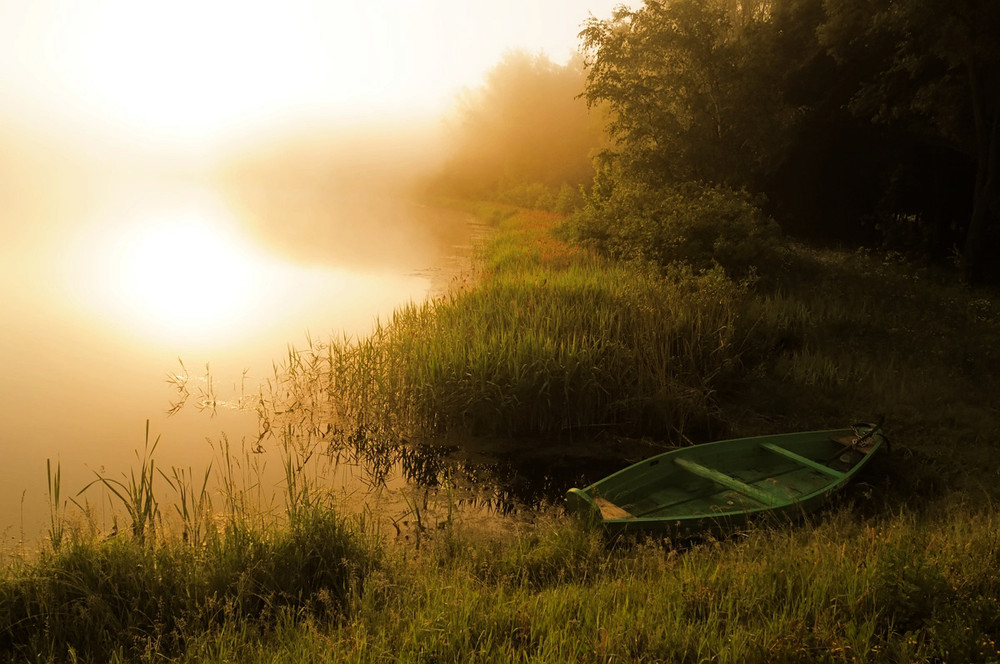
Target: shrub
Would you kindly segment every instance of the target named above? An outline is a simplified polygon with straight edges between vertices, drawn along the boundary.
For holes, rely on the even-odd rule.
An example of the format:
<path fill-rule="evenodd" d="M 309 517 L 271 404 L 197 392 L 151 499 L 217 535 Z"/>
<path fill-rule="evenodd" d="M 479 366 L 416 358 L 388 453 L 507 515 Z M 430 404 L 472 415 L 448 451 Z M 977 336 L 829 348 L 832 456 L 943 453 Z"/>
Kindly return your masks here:
<path fill-rule="evenodd" d="M 779 232 L 777 224 L 759 209 L 747 194 L 723 187 L 686 183 L 656 188 L 644 184 L 605 174 L 588 197 L 582 211 L 570 222 L 569 231 L 576 240 L 614 258 L 650 261 L 664 266 L 674 262 L 685 262 L 700 270 L 717 263 L 733 276 L 745 276 L 759 263 L 771 260 L 778 246 Z"/>

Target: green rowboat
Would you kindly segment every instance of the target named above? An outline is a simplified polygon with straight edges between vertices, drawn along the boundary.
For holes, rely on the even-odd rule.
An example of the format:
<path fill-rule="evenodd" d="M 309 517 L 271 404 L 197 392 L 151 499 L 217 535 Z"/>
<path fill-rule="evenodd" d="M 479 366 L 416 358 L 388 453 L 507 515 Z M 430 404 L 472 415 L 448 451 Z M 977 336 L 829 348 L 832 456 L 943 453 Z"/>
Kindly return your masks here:
<path fill-rule="evenodd" d="M 849 482 L 886 442 L 879 425 L 862 424 L 847 429 L 772 435 L 721 441 L 672 450 L 627 467 L 583 489 L 572 488 L 565 494 L 568 512 L 603 527 L 609 534 L 644 532 L 683 537 L 709 532 L 721 533 L 762 516 L 792 518 L 819 508 L 832 494 Z"/>

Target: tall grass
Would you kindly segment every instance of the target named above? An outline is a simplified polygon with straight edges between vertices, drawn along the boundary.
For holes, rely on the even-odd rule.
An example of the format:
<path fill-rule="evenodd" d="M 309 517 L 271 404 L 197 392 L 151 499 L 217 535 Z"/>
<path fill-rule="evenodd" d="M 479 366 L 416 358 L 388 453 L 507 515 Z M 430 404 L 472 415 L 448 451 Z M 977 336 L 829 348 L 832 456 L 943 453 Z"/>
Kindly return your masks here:
<path fill-rule="evenodd" d="M 745 376 L 718 396 L 726 417 L 737 430 L 766 432 L 777 420 L 790 430 L 834 425 L 848 417 L 862 419 L 881 412 L 895 430 L 895 438 L 909 449 L 934 458 L 969 464 L 966 482 L 974 480 L 987 456 L 987 442 L 1000 432 L 1000 411 L 995 407 L 1000 393 L 1000 355 L 994 333 L 1000 323 L 1000 298 L 988 291 L 969 292 L 952 277 L 929 268 L 866 252 L 820 251 L 790 245 L 784 266 L 771 266 L 745 300 L 744 311 L 750 325 L 742 359 L 747 369 Z"/>
<path fill-rule="evenodd" d="M 61 465 L 57 462 L 54 473 L 53 471 L 51 459 L 46 459 L 46 465 L 50 522 L 49 531 L 49 540 L 54 550 L 59 548 L 65 535 L 65 525 L 64 514 L 65 504 L 60 505 L 61 495 Z"/>
<path fill-rule="evenodd" d="M 378 550 L 356 526 L 330 509 L 300 513 L 286 528 L 272 527 L 265 531 L 249 529 L 215 531 L 197 547 L 178 540 L 161 542 L 157 547 L 125 535 L 102 540 L 68 540 L 57 550 L 45 551 L 36 561 L 4 569 L 0 576 L 0 660 L 21 661 L 108 661 L 115 656 L 131 660 L 144 654 L 162 657 L 180 652 L 192 636 L 231 623 L 266 630 L 290 616 L 306 615 L 327 619 L 340 619 L 348 612 L 350 598 L 378 563 Z"/>
<path fill-rule="evenodd" d="M 298 439 L 314 438 L 370 458 L 390 452 L 397 441 L 423 436 L 472 435 L 501 436 L 590 435 L 599 431 L 680 439 L 693 431 L 708 432 L 717 422 L 714 394 L 716 383 L 738 367 L 738 305 L 748 286 L 726 278 L 719 270 L 699 272 L 680 266 L 665 272 L 609 263 L 559 241 L 552 233 L 557 215 L 523 212 L 504 218 L 484 252 L 481 279 L 473 286 L 427 303 L 403 306 L 365 338 L 316 342 L 290 354 L 259 401 L 265 431 L 282 431 L 292 426 Z"/>
<path fill-rule="evenodd" d="M 165 657 L 182 652 L 187 641 L 200 633 L 234 623 L 265 632 L 290 619 L 343 620 L 367 576 L 381 566 L 382 547 L 380 531 L 362 518 L 344 516 L 336 507 L 329 487 L 320 486 L 310 460 L 287 448 L 283 453 L 286 475 L 284 516 L 274 515 L 261 497 L 261 469 L 246 449 L 242 458 L 223 441 L 226 459 L 217 464 L 216 482 L 222 495 L 221 512 L 213 511 L 210 486 L 211 466 L 200 475 L 174 467 L 169 474 L 159 471 L 155 455 L 159 439 L 150 440 L 148 422 L 143 453 L 136 452 L 137 465 L 120 479 L 99 476 L 83 490 L 104 489 L 106 499 L 120 507 L 128 527 L 101 534 L 95 527 L 66 529 L 66 514 L 60 505 L 61 469 L 47 466 L 50 489 L 50 545 L 32 558 L 22 558 L 0 570 L 0 661 L 131 661 L 144 657 Z M 170 530 L 160 512 L 161 502 L 173 499 L 181 530 Z"/>
<path fill-rule="evenodd" d="M 993 511 L 956 503 L 924 516 L 906 511 L 875 521 L 860 520 L 846 508 L 807 528 L 755 529 L 729 541 L 710 541 L 685 548 L 658 541 L 611 548 L 590 533 L 545 519 L 529 529 L 501 536 L 455 531 L 440 533 L 420 552 L 394 557 L 357 597 L 350 619 L 340 624 L 300 623 L 273 634 L 247 638 L 232 626 L 191 643 L 184 661 L 311 662 L 430 661 L 443 662 L 506 661 L 563 662 L 651 661 L 676 662 L 892 662 L 997 661 L 1000 657 L 1000 537 Z"/>

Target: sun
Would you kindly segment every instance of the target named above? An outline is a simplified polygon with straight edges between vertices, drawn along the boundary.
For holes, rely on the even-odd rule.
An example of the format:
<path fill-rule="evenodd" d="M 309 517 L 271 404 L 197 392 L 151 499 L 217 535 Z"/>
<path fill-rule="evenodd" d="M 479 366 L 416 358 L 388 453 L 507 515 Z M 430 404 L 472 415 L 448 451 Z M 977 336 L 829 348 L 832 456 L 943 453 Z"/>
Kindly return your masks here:
<path fill-rule="evenodd" d="M 144 335 L 184 341 L 212 338 L 224 332 L 236 330 L 253 316 L 255 297 L 266 290 L 264 268 L 257 251 L 215 218 L 196 210 L 191 212 L 154 213 L 128 218 L 106 228 L 99 237 L 92 238 L 79 254 L 76 263 L 75 284 L 85 290 L 90 305 L 102 312 L 105 320 L 140 332 Z"/>
<path fill-rule="evenodd" d="M 249 304 L 253 277 L 253 262 L 235 240 L 209 224 L 197 219 L 181 219 L 168 224 L 153 220 L 138 232 L 125 236 L 113 268 L 121 277 L 117 282 L 117 288 L 124 304 L 132 309 L 137 315 L 152 318 L 159 324 L 184 327 L 226 322 L 235 316 L 244 313 Z"/>

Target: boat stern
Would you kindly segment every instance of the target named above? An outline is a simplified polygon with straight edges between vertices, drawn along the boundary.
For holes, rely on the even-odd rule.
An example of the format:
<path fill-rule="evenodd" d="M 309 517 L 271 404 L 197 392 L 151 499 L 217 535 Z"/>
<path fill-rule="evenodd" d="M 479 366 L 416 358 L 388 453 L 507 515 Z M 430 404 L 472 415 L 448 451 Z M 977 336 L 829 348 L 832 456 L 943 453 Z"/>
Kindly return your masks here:
<path fill-rule="evenodd" d="M 586 522 L 592 524 L 597 524 L 602 523 L 603 519 L 599 508 L 590 495 L 584 490 L 576 488 L 570 488 L 565 495 L 566 508 L 569 513 Z"/>

